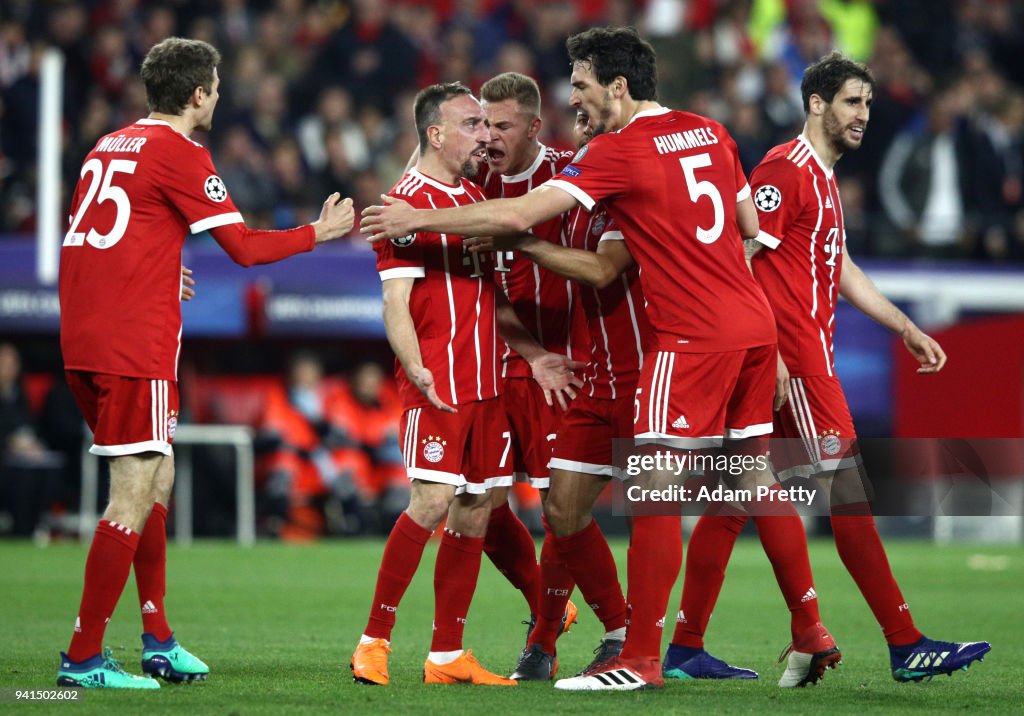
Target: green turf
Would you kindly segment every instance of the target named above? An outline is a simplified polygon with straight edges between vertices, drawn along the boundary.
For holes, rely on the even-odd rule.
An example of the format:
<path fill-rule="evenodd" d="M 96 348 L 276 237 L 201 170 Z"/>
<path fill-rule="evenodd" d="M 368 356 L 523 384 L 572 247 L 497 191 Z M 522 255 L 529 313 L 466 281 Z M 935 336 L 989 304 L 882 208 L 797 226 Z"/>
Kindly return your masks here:
<path fill-rule="evenodd" d="M 983 665 L 927 683 L 899 685 L 890 679 L 885 644 L 871 615 L 839 561 L 830 542 L 812 542 L 812 556 L 824 619 L 844 652 L 844 665 L 815 689 L 781 691 L 774 685 L 783 667 L 774 662 L 788 638 L 788 618 L 765 557 L 756 542 L 745 538 L 738 544 L 709 635 L 708 648 L 718 656 L 761 672 L 759 682 L 671 682 L 661 692 L 597 694 L 559 693 L 546 684 L 526 684 L 513 688 L 425 686 L 418 682 L 431 635 L 433 546 L 403 602 L 394 636 L 390 688 L 354 685 L 346 664 L 365 622 L 382 544 L 378 541 L 335 542 L 307 548 L 265 543 L 247 551 L 221 542 L 200 543 L 189 550 L 170 548 L 168 609 L 181 642 L 212 666 L 209 682 L 163 688 L 158 693 L 86 692 L 81 704 L 0 705 L 27 713 L 184 714 L 385 713 L 458 714 L 483 705 L 502 713 L 597 713 L 607 711 L 818 714 L 981 712 L 1010 713 L 1019 708 L 1024 675 L 1024 620 L 1020 610 L 1024 573 L 1024 550 L 1018 547 L 969 546 L 937 547 L 932 544 L 892 541 L 888 553 L 920 627 L 932 637 L 956 640 L 990 639 L 994 649 Z M 0 542 L 0 688 L 46 688 L 53 685 L 59 649 L 66 647 L 79 597 L 85 549 L 67 544 L 40 549 L 24 543 Z M 525 613 L 521 598 L 485 560 L 466 634 L 466 643 L 488 668 L 509 671 L 522 645 Z M 130 671 L 139 672 L 140 616 L 131 581 L 107 632 L 107 642 Z M 581 623 L 558 643 L 565 675 L 586 665 L 602 629 L 580 599 Z M 624 543 L 613 544 L 624 575 Z M 674 614 L 679 592 L 677 585 L 670 608 Z"/>

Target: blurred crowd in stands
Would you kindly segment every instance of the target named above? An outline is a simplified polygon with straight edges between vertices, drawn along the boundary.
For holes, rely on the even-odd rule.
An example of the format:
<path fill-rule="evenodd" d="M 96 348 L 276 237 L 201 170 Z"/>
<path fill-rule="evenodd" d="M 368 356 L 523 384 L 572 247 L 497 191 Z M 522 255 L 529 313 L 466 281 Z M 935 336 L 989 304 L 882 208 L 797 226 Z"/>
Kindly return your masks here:
<path fill-rule="evenodd" d="M 223 52 L 221 97 L 212 133 L 204 138 L 231 193 L 253 227 L 284 227 L 312 219 L 325 195 L 334 189 L 354 197 L 358 208 L 371 203 L 398 178 L 417 141 L 411 122 L 411 99 L 418 88 L 438 80 L 462 80 L 474 89 L 495 73 L 512 69 L 537 77 L 545 93 L 546 144 L 570 146 L 565 37 L 593 24 L 635 24 L 659 51 L 662 103 L 708 115 L 726 123 L 739 143 L 748 171 L 772 145 L 794 137 L 803 123 L 798 81 L 805 65 L 836 47 L 869 64 L 877 80 L 869 129 L 862 149 L 839 164 L 851 251 L 857 255 L 955 257 L 1000 261 L 1024 260 L 1024 62 L 1024 0 L 410 0 L 76 0 L 4 0 L 0 18 L 0 199 L 0 233 L 31 233 L 35 225 L 35 166 L 39 59 L 45 47 L 58 47 L 65 55 L 64 192 L 73 185 L 81 160 L 99 136 L 148 113 L 137 72 L 143 54 L 157 41 L 173 33 L 208 40 Z"/>

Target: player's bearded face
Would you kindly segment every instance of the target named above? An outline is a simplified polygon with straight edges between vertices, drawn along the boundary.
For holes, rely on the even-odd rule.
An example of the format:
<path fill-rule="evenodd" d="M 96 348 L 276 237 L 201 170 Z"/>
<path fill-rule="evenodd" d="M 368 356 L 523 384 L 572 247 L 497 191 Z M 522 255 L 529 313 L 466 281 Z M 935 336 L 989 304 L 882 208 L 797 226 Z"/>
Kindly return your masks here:
<path fill-rule="evenodd" d="M 445 118 L 445 125 L 442 151 L 452 165 L 458 165 L 460 176 L 468 178 L 475 177 L 481 162 L 486 161 L 486 148 L 489 135 L 484 118 L 483 111 L 476 99 L 469 96 L 461 96 L 442 104 L 442 112 Z"/>
<path fill-rule="evenodd" d="M 603 86 L 599 83 L 590 63 L 579 61 L 574 64 L 570 80 L 573 88 L 570 98 L 570 106 L 589 115 L 589 123 L 593 137 L 617 127 L 610 126 L 617 109 L 610 87 Z"/>
<path fill-rule="evenodd" d="M 826 138 L 840 154 L 860 147 L 869 116 L 869 108 L 872 97 L 871 87 L 858 80 L 851 79 L 846 82 L 826 107 L 822 117 L 822 124 Z"/>

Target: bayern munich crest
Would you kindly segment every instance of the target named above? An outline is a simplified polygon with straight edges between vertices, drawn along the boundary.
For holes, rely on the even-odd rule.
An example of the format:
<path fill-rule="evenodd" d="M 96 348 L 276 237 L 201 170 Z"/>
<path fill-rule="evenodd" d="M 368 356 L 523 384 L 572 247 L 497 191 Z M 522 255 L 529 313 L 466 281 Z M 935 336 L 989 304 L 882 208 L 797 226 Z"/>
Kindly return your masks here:
<path fill-rule="evenodd" d="M 830 456 L 836 455 L 841 450 L 841 443 L 838 430 L 831 429 L 823 432 L 818 436 L 819 444 L 823 453 Z"/>
<path fill-rule="evenodd" d="M 228 194 L 225 184 L 219 176 L 215 175 L 211 175 L 204 181 L 204 190 L 207 196 L 213 201 L 218 202 L 222 202 L 227 198 Z"/>
<path fill-rule="evenodd" d="M 770 212 L 775 210 L 781 205 L 781 193 L 779 189 L 772 185 L 764 185 L 757 190 L 754 196 L 754 202 L 758 209 L 764 212 Z"/>
<path fill-rule="evenodd" d="M 423 453 L 424 458 L 429 462 L 434 463 L 440 462 L 443 459 L 445 451 L 444 447 L 446 443 L 440 436 L 429 436 L 421 442 L 424 442 Z"/>
<path fill-rule="evenodd" d="M 593 227 L 591 232 L 593 236 L 600 236 L 603 232 L 605 228 L 606 224 L 606 217 L 602 214 L 595 219 Z"/>
<path fill-rule="evenodd" d="M 168 440 L 173 439 L 175 434 L 178 421 L 177 412 L 172 410 L 169 414 L 166 423 Z"/>

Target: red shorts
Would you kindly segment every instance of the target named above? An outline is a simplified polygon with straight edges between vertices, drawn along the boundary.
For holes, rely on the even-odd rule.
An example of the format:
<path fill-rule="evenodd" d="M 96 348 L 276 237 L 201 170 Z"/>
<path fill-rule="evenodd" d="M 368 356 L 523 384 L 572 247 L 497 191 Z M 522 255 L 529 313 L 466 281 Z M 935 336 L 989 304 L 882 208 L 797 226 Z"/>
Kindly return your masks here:
<path fill-rule="evenodd" d="M 548 407 L 541 387 L 531 378 L 505 378 L 503 385 L 502 399 L 508 421 L 512 429 L 514 440 L 514 476 L 517 481 L 529 481 L 532 486 L 542 489 L 549 487 L 549 471 L 548 464 L 551 458 L 553 442 L 563 417 L 561 409 L 557 405 Z"/>
<path fill-rule="evenodd" d="M 512 436 L 499 398 L 460 404 L 457 413 L 444 412 L 431 406 L 406 410 L 401 419 L 400 427 L 406 471 L 409 479 L 454 485 L 459 493 L 467 492 L 479 495 L 492 487 L 512 485 L 512 465 L 511 458 Z"/>
<path fill-rule="evenodd" d="M 791 393 L 788 401 L 775 416 L 771 447 L 772 465 L 781 481 L 793 477 L 827 473 L 860 465 L 860 459 L 853 422 L 839 379 L 833 375 L 790 378 Z"/>
<path fill-rule="evenodd" d="M 67 370 L 66 378 L 77 404 L 94 435 L 90 453 L 103 456 L 118 456 L 155 452 L 172 455 L 172 443 L 179 415 L 179 396 L 177 383 L 173 381 L 128 377 L 77 370 Z"/>
<path fill-rule="evenodd" d="M 616 439 L 631 439 L 633 428 L 633 395 L 628 391 L 624 391 L 625 395 L 614 399 L 593 398 L 586 395 L 579 395 L 571 403 L 561 422 L 553 448 L 549 468 L 610 477 L 616 473 L 613 446 Z"/>
<path fill-rule="evenodd" d="M 771 416 L 777 366 L 777 348 L 774 344 L 730 352 L 704 353 L 660 352 L 646 355 L 634 405 L 634 434 L 637 444 L 654 443 L 685 449 L 694 449 L 720 446 L 724 438 L 736 439 L 769 434 L 772 430 Z"/>

